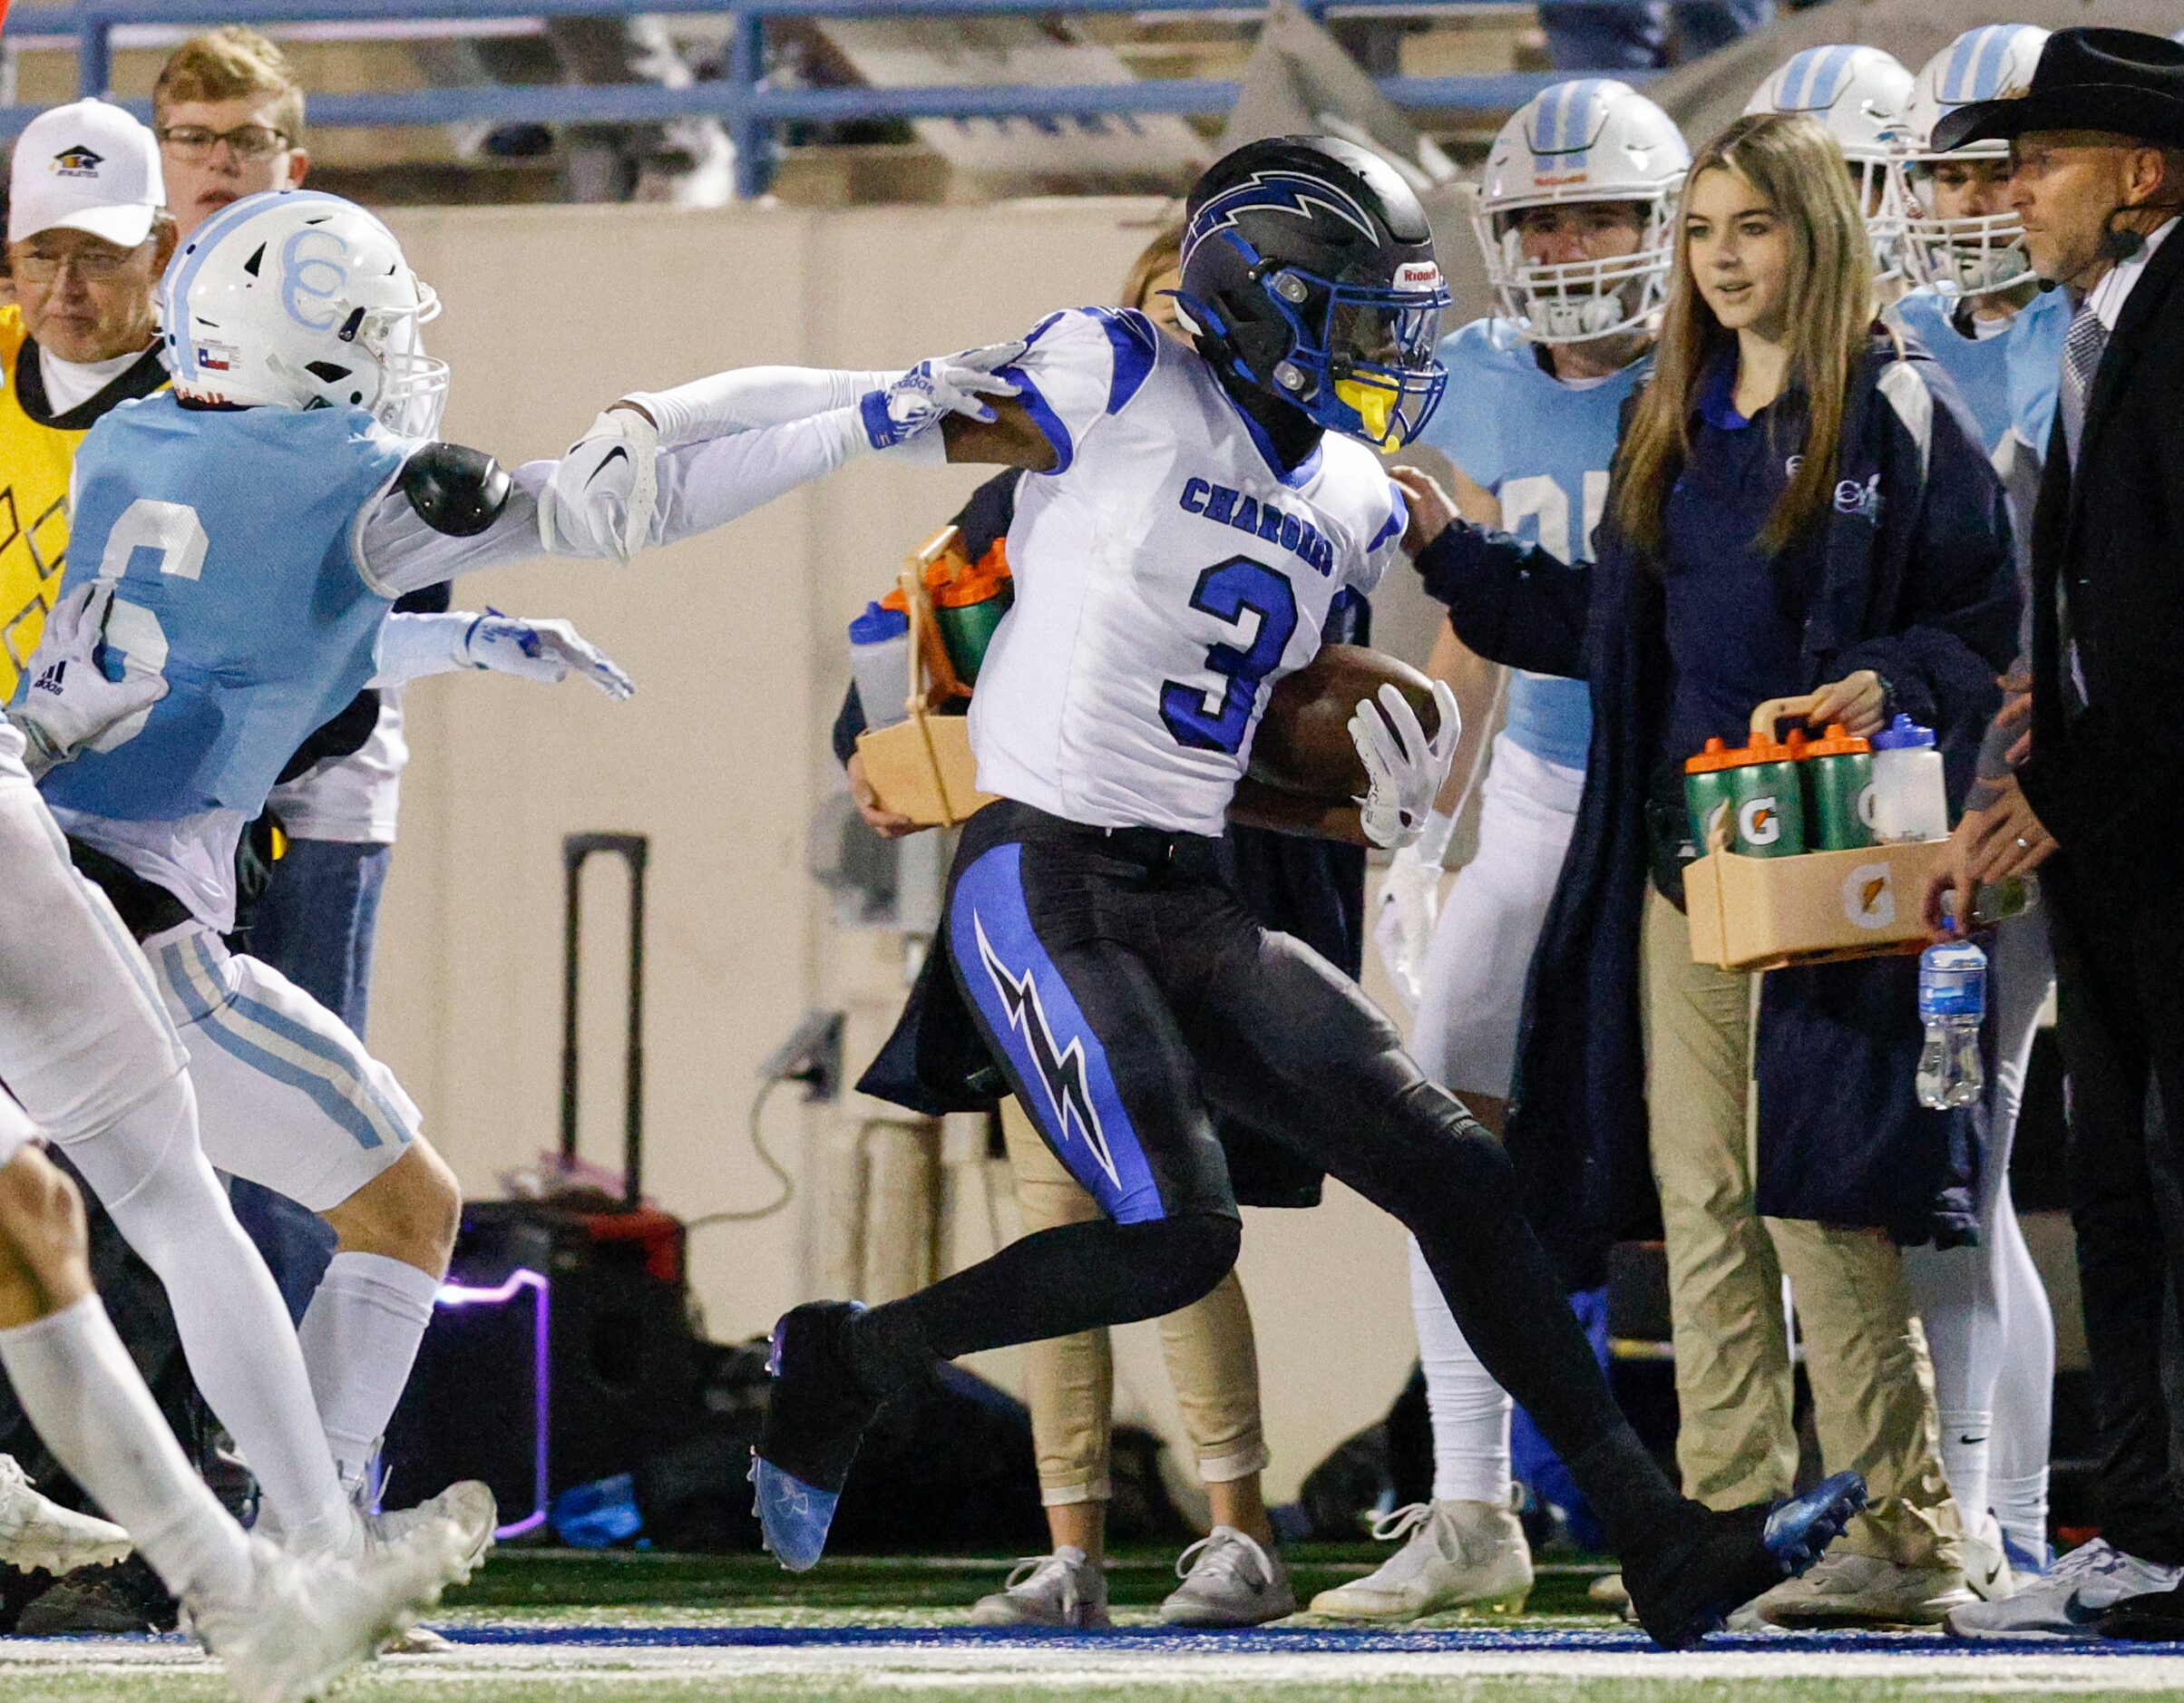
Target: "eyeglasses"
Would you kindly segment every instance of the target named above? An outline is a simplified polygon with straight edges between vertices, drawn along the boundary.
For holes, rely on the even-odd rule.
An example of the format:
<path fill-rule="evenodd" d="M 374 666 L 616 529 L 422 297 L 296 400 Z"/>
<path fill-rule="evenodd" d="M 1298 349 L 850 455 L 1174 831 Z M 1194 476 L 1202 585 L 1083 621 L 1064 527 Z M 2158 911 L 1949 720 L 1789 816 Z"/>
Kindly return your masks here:
<path fill-rule="evenodd" d="M 194 163 L 208 160 L 219 143 L 225 142 L 237 159 L 249 161 L 264 159 L 288 145 L 289 140 L 282 131 L 263 125 L 249 124 L 219 132 L 201 126 L 177 126 L 162 128 L 156 132 L 161 143 L 181 160 Z"/>
<path fill-rule="evenodd" d="M 57 280 L 63 268 L 73 268 L 78 277 L 87 282 L 106 282 L 117 277 L 136 257 L 136 251 L 105 248 L 58 256 L 33 251 L 19 254 L 13 259 L 13 269 L 17 276 L 42 285 Z"/>

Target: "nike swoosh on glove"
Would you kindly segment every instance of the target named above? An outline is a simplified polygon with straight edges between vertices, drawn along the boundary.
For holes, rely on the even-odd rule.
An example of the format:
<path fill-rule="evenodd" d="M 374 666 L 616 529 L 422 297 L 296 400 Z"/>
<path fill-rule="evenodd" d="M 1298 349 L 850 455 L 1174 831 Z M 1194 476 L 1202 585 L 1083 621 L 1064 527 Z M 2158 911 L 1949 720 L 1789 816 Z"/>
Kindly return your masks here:
<path fill-rule="evenodd" d="M 538 501 L 541 541 L 549 552 L 627 560 L 650 542 L 658 502 L 658 431 L 648 419 L 629 408 L 611 407 L 599 414 L 589 430 L 561 460 Z"/>
<path fill-rule="evenodd" d="M 464 640 L 464 655 L 472 667 L 555 685 L 574 674 L 618 702 L 628 699 L 635 691 L 633 681 L 608 655 L 587 640 L 567 620 L 538 620 L 509 617 L 489 610 L 473 620 Z"/>
<path fill-rule="evenodd" d="M 169 691 L 167 681 L 159 675 L 124 667 L 122 679 L 109 679 L 102 667 L 105 629 L 117 587 L 114 581 L 98 579 L 69 591 L 49 613 L 41 637 L 24 670 L 31 682 L 23 702 L 6 712 L 29 743 L 29 767 L 37 774 L 76 755 L 83 748 L 112 749 L 141 731 L 142 715 Z"/>
<path fill-rule="evenodd" d="M 1431 682 L 1438 717 L 1436 735 L 1429 741 L 1406 696 L 1392 684 L 1383 685 L 1375 697 L 1359 702 L 1348 728 L 1368 775 L 1368 793 L 1359 800 L 1361 829 L 1373 844 L 1394 851 L 1417 842 L 1449 772 L 1460 735 L 1460 715 L 1453 690 L 1443 681 Z"/>
<path fill-rule="evenodd" d="M 867 393 L 859 405 L 866 437 L 874 449 L 884 450 L 912 440 L 935 426 L 947 414 L 955 413 L 988 423 L 999 417 L 984 396 L 1014 397 L 1021 387 L 997 372 L 1020 358 L 1029 345 L 1019 339 L 921 361 L 886 388 Z"/>

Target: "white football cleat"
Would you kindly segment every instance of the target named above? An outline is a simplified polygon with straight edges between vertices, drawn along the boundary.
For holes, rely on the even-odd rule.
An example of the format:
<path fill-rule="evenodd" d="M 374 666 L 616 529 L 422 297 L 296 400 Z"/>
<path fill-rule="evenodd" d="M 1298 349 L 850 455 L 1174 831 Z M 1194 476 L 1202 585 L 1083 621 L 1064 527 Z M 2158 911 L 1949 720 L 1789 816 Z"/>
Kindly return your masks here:
<path fill-rule="evenodd" d="M 480 1481 L 461 1481 L 414 1508 L 365 1515 L 367 1551 L 401 1547 L 417 1529 L 437 1521 L 453 1525 L 463 1538 L 459 1571 L 450 1574 L 446 1583 L 463 1583 L 492 1547 L 497 1522 L 497 1504 L 491 1490 Z"/>
<path fill-rule="evenodd" d="M 60 1575 L 91 1565 L 110 1565 L 129 1557 L 134 1546 L 127 1531 L 106 1521 L 64 1508 L 39 1494 L 20 1465 L 12 1457 L 0 1454 L 0 1561 L 25 1572 L 41 1570 Z"/>
<path fill-rule="evenodd" d="M 2109 1610 L 2134 1597 L 2171 1591 L 2184 1579 L 2184 1568 L 2144 1561 L 2097 1538 L 2062 1556 L 2047 1573 L 2028 1578 L 2010 1599 L 1958 1606 L 1945 1617 L 1945 1630 L 1955 1638 L 2036 1641 L 2097 1639 L 2100 1620 Z"/>
<path fill-rule="evenodd" d="M 377 1547 L 360 1560 L 291 1554 L 258 1537 L 249 1538 L 250 1578 L 247 1591 L 232 1601 L 194 1592 L 184 1602 L 193 1633 L 223 1662 L 229 1683 L 246 1703 L 301 1703 L 319 1696 L 342 1673 L 370 1657 L 384 1641 L 409 1628 L 417 1614 L 438 1601 L 444 1581 L 459 1565 L 465 1535 L 446 1522 L 425 1522 L 408 1533 L 400 1545 Z"/>
<path fill-rule="evenodd" d="M 1960 1539 L 1965 1561 L 1965 1585 L 1973 1595 L 1984 1602 L 2004 1601 L 2015 1593 L 2016 1582 L 2004 1534 L 1994 1515 L 1991 1512 L 1984 1513 Z"/>
<path fill-rule="evenodd" d="M 1387 1541 L 1407 1536 L 1409 1541 L 1371 1575 L 1319 1593 L 1310 1604 L 1313 1613 L 1362 1620 L 1400 1622 L 1458 1610 L 1497 1616 L 1521 1613 L 1535 1580 L 1531 1556 L 1521 1523 L 1510 1509 L 1484 1502 L 1452 1500 L 1411 1505 L 1375 1523 L 1375 1537 Z"/>
<path fill-rule="evenodd" d="M 1838 1551 L 1825 1555 L 1803 1575 L 1783 1581 L 1751 1603 L 1760 1621 L 1801 1630 L 1903 1625 L 1937 1626 L 1953 1611 L 1976 1603 L 1960 1568 L 1911 1566 L 1858 1553 Z"/>

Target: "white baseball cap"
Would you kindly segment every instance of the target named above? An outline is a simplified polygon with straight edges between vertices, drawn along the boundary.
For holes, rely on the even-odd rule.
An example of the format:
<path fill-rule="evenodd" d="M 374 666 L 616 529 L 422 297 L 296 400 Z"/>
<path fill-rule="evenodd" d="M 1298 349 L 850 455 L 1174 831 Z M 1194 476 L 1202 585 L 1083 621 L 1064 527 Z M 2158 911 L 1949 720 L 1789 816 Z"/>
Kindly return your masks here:
<path fill-rule="evenodd" d="M 58 227 L 77 229 L 132 249 L 145 241 L 166 197 L 158 146 L 153 131 L 120 106 L 88 98 L 43 112 L 23 131 L 15 149 L 9 182 L 7 237 L 12 243 Z"/>

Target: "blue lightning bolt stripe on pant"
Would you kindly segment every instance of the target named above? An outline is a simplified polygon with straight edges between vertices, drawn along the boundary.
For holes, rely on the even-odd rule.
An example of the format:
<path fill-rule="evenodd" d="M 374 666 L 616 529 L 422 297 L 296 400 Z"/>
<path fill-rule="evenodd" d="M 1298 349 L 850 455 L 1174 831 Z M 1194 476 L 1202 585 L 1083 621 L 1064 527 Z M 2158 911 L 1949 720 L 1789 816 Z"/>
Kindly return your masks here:
<path fill-rule="evenodd" d="M 1166 1215 L 1162 1196 L 1115 1081 L 1107 1052 L 1034 928 L 1025 901 L 1021 843 L 1005 843 L 979 856 L 958 878 L 950 915 L 951 947 L 963 983 L 1017 1085 L 1019 1099 L 1065 1166 L 1111 1218 L 1120 1223 L 1145 1222 Z"/>

